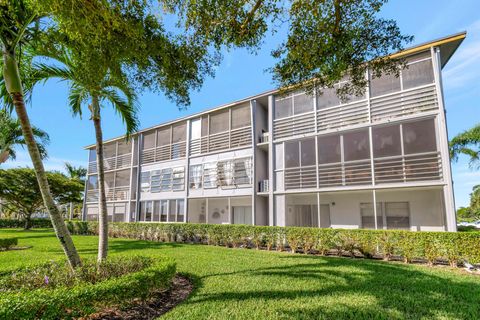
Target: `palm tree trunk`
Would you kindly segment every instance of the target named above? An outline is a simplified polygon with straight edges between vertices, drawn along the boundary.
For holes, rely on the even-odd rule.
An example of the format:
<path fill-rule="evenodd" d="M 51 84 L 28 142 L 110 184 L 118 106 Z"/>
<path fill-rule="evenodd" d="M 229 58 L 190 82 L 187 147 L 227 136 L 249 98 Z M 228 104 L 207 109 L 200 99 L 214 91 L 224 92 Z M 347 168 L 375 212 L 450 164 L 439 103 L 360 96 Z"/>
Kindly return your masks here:
<path fill-rule="evenodd" d="M 94 124 L 96 139 L 97 172 L 99 188 L 99 198 L 98 202 L 99 208 L 99 233 L 98 256 L 97 260 L 100 262 L 107 258 L 108 248 L 108 217 L 106 196 L 105 187 L 104 162 L 103 143 L 103 135 L 101 126 L 101 122 L 99 101 L 97 96 L 92 96 L 92 119 Z"/>
<path fill-rule="evenodd" d="M 73 202 L 70 202 L 69 207 L 69 219 L 72 220 L 73 220 Z"/>
<path fill-rule="evenodd" d="M 8 150 L 5 150 L 0 152 L 0 164 L 1 164 L 7 161 L 9 157 L 9 153 Z"/>
<path fill-rule="evenodd" d="M 55 232 L 67 257 L 69 264 L 73 268 L 81 265 L 81 261 L 72 239 L 61 214 L 58 209 L 50 193 L 50 189 L 41 157 L 33 134 L 31 125 L 27 114 L 23 97 L 23 93 L 20 75 L 19 76 L 18 65 L 14 53 L 4 52 L 3 61 L 4 59 L 4 71 L 3 69 L 5 84 L 7 89 L 12 98 L 18 118 L 20 122 L 23 134 L 36 174 L 37 179 L 44 204 L 51 218 L 52 224 Z"/>

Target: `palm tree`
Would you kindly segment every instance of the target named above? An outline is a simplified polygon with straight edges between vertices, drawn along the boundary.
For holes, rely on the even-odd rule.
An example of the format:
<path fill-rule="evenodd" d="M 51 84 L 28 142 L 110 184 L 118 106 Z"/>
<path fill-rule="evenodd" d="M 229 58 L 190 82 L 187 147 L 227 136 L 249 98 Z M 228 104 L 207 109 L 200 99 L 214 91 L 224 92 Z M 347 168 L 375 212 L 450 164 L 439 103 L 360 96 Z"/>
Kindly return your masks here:
<path fill-rule="evenodd" d="M 11 117 L 7 110 L 3 109 L 0 112 L 0 165 L 10 159 L 12 160 L 16 159 L 16 147 L 19 146 L 25 147 L 26 142 L 23 136 L 21 125 L 19 120 Z M 42 159 L 46 159 L 47 155 L 46 147 L 49 142 L 49 137 L 46 132 L 36 127 L 32 127 L 33 134 L 36 138 L 36 142 Z"/>
<path fill-rule="evenodd" d="M 450 142 L 450 155 L 453 160 L 457 161 L 460 154 L 467 155 L 470 159 L 469 163 L 471 167 L 478 169 L 480 168 L 480 123 L 472 128 L 461 133 L 454 137 Z"/>
<path fill-rule="evenodd" d="M 51 195 L 50 190 L 42 160 L 42 156 L 36 142 L 33 130 L 25 107 L 24 92 L 22 77 L 20 73 L 19 63 L 22 59 L 22 50 L 40 36 L 39 24 L 42 16 L 25 1 L 21 0 L 0 1 L 0 48 L 3 54 L 3 58 L 2 62 L 3 68 L 2 76 L 0 80 L 0 84 L 6 88 L 0 91 L 6 93 L 15 109 L 22 131 L 36 174 L 41 194 L 46 208 L 50 215 L 53 227 L 67 257 L 69 264 L 73 269 L 82 263 L 61 214 L 58 209 Z"/>
<path fill-rule="evenodd" d="M 55 52 L 46 53 L 46 58 L 55 63 L 37 63 L 33 65 L 34 83 L 56 78 L 70 83 L 68 102 L 73 114 L 82 116 L 82 107 L 87 106 L 90 112 L 90 118 L 93 122 L 95 131 L 97 163 L 97 170 L 99 186 L 99 237 L 98 260 L 103 260 L 107 257 L 108 245 L 108 220 L 105 187 L 104 169 L 103 136 L 101 124 L 101 109 L 106 103 L 110 103 L 126 125 L 127 137 L 138 128 L 136 100 L 134 91 L 126 80 L 125 74 L 117 71 L 114 76 L 107 71 L 96 82 L 85 76 L 86 72 L 80 60 L 74 58 L 70 51 L 64 48 Z"/>
<path fill-rule="evenodd" d="M 75 180 L 80 181 L 83 185 L 85 182 L 85 178 L 87 174 L 87 169 L 83 167 L 80 166 L 76 167 L 71 164 L 67 162 L 65 164 L 65 169 L 67 173 L 67 175 L 71 180 Z M 69 219 L 72 220 L 73 218 L 73 202 L 70 202 L 69 207 Z"/>

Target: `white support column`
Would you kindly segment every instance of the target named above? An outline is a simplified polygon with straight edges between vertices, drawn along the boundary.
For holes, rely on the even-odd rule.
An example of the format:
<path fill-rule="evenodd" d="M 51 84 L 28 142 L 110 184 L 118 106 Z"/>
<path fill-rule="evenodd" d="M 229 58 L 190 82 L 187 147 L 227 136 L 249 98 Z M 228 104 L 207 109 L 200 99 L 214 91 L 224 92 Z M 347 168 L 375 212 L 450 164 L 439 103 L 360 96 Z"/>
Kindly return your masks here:
<path fill-rule="evenodd" d="M 209 223 L 208 219 L 209 213 L 209 198 L 205 198 L 205 223 L 207 224 Z"/>
<path fill-rule="evenodd" d="M 318 222 L 318 226 L 320 229 L 321 225 L 321 208 L 320 193 L 317 192 L 317 208 Z"/>
<path fill-rule="evenodd" d="M 136 192 L 135 213 L 135 217 L 133 221 L 137 221 L 137 217 L 139 217 L 140 212 L 141 184 L 141 169 L 142 157 L 141 152 L 143 148 L 143 134 L 139 134 L 138 136 L 137 155 L 137 188 Z"/>
<path fill-rule="evenodd" d="M 184 205 L 184 223 L 188 222 L 189 213 L 188 209 L 189 187 L 190 169 L 189 171 L 190 165 L 190 153 L 191 131 L 191 120 L 187 120 L 186 141 L 186 159 L 185 163 L 184 180 L 185 178 L 184 185 L 185 190 Z"/>
<path fill-rule="evenodd" d="M 273 141 L 274 137 L 273 130 L 274 101 L 274 96 L 270 95 L 268 98 L 268 127 L 269 133 L 268 156 L 268 171 L 269 183 L 268 215 L 269 219 L 268 224 L 271 226 L 277 225 L 273 190 L 275 185 L 274 166 L 275 152 L 273 146 Z"/>
<path fill-rule="evenodd" d="M 251 212 L 252 216 L 251 217 L 252 225 L 256 225 L 256 212 L 257 190 L 258 186 L 257 171 L 257 159 L 256 155 L 257 153 L 257 149 L 256 145 L 258 140 L 257 139 L 256 120 L 257 104 L 256 100 L 250 100 L 251 121 L 251 125 L 252 147 L 252 151 L 253 149 L 252 156 L 252 183 Z"/>
<path fill-rule="evenodd" d="M 446 111 L 444 103 L 442 79 L 441 76 L 441 65 L 440 48 L 435 47 L 431 49 L 435 80 L 438 103 L 439 103 L 439 114 L 437 120 L 439 139 L 439 146 L 442 160 L 443 178 L 445 185 L 443 188 L 445 205 L 446 221 L 446 231 L 457 231 L 457 225 L 455 209 L 455 202 L 453 190 L 453 185 L 448 146 L 448 136 L 446 115 Z"/>
<path fill-rule="evenodd" d="M 379 229 L 378 228 L 377 215 L 377 209 L 376 202 L 377 204 L 376 197 L 376 191 L 374 188 L 372 191 L 373 200 L 373 204 L 374 220 L 375 230 Z"/>
<path fill-rule="evenodd" d="M 228 197 L 227 199 L 228 203 L 227 201 L 228 205 L 227 203 L 228 209 L 228 223 L 231 224 L 232 224 L 232 215 L 233 213 L 231 207 L 231 197 Z"/>

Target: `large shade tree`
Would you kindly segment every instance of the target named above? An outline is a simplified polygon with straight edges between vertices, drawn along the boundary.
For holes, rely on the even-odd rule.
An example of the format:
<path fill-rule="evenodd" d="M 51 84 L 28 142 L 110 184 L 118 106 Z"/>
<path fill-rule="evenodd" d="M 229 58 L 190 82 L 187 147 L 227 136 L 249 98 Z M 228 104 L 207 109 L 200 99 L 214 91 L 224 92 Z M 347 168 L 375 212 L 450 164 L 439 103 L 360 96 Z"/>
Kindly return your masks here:
<path fill-rule="evenodd" d="M 15 169 L 0 169 L 0 197 L 2 200 L 3 209 L 14 213 L 24 220 L 25 224 L 25 229 L 31 228 L 31 218 L 33 214 L 44 210 L 44 204 L 34 170 L 29 168 L 17 168 Z M 56 172 L 46 172 L 47 179 L 49 183 L 52 197 L 57 205 L 66 204 L 70 202 L 75 202 L 80 200 L 83 187 L 81 182 L 70 179 L 62 173 Z"/>
<path fill-rule="evenodd" d="M 15 160 L 18 146 L 25 148 L 26 142 L 23 136 L 21 125 L 19 120 L 12 117 L 6 109 L 0 109 L 0 165 L 8 160 Z M 47 151 L 46 148 L 49 142 L 49 135 L 44 131 L 32 125 L 32 132 L 35 138 L 41 157 L 46 159 L 47 155 Z"/>

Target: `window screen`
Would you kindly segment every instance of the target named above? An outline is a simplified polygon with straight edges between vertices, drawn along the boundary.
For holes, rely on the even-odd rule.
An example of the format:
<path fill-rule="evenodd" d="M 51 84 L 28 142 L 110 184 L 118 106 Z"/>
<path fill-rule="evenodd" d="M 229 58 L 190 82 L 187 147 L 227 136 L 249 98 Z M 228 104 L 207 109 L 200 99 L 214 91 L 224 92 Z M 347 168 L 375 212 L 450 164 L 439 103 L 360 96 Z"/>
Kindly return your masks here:
<path fill-rule="evenodd" d="M 210 134 L 214 134 L 227 131 L 229 130 L 229 110 L 227 109 L 210 115 Z"/>
<path fill-rule="evenodd" d="M 300 166 L 299 155 L 299 143 L 298 141 L 294 141 L 292 142 L 286 142 L 285 145 L 285 167 L 288 168 L 294 167 L 298 167 Z"/>
<path fill-rule="evenodd" d="M 168 207 L 168 200 L 161 200 L 160 203 L 160 220 L 161 222 L 165 222 L 167 221 Z"/>
<path fill-rule="evenodd" d="M 93 149 L 89 149 L 89 162 L 93 162 L 96 161 L 96 150 L 94 147 Z"/>
<path fill-rule="evenodd" d="M 168 145 L 172 142 L 170 142 L 171 138 L 171 127 L 169 126 L 157 130 L 157 146 L 163 146 Z"/>
<path fill-rule="evenodd" d="M 126 170 L 118 171 L 116 172 L 115 183 L 116 187 L 122 187 L 129 186 L 130 180 L 130 170 L 128 169 Z"/>
<path fill-rule="evenodd" d="M 186 122 L 179 124 L 173 126 L 172 129 L 172 143 L 176 143 L 187 140 L 186 139 Z"/>
<path fill-rule="evenodd" d="M 118 142 L 118 149 L 117 154 L 119 155 L 130 154 L 132 150 L 131 140 L 130 140 L 127 142 L 123 140 Z"/>
<path fill-rule="evenodd" d="M 199 118 L 191 121 L 191 130 L 190 135 L 192 140 L 197 139 L 199 139 L 201 136 L 201 118 Z"/>
<path fill-rule="evenodd" d="M 312 95 L 308 95 L 304 93 L 300 93 L 302 94 L 298 94 L 293 97 L 294 101 L 294 114 L 300 114 L 308 112 L 313 111 L 314 107 L 313 102 L 313 97 Z"/>
<path fill-rule="evenodd" d="M 317 96 L 317 109 L 321 109 L 335 106 L 340 105 L 341 102 L 336 93 L 336 89 L 334 88 L 324 88 Z"/>
<path fill-rule="evenodd" d="M 154 201 L 153 206 L 153 221 L 158 222 L 156 221 L 160 221 L 160 201 Z"/>
<path fill-rule="evenodd" d="M 114 187 L 114 173 L 112 172 L 108 173 L 105 173 L 105 177 L 104 175 L 105 181 L 105 186 L 106 190 L 107 190 Z"/>
<path fill-rule="evenodd" d="M 184 201 L 183 199 L 179 199 L 178 201 L 177 199 L 177 217 L 176 221 L 179 222 L 184 222 Z"/>
<path fill-rule="evenodd" d="M 293 115 L 292 97 L 287 97 L 283 98 L 277 98 L 275 101 L 275 119 L 278 119 L 286 117 Z"/>
<path fill-rule="evenodd" d="M 177 210 L 176 204 L 176 200 L 169 200 L 169 212 L 168 221 L 171 222 L 175 222 L 176 220 L 176 208 Z"/>
<path fill-rule="evenodd" d="M 387 229 L 410 229 L 409 210 L 409 202 L 385 202 L 385 212 L 387 227 Z"/>
<path fill-rule="evenodd" d="M 190 166 L 190 168 L 189 185 L 191 189 L 198 189 L 202 187 L 203 166 L 203 165 L 199 164 L 201 165 L 194 165 Z"/>
<path fill-rule="evenodd" d="M 434 120 L 431 119 L 407 123 L 402 124 L 403 130 L 403 134 L 404 148 L 405 154 L 409 154 L 436 151 L 437 149 L 436 145 L 435 128 Z"/>
<path fill-rule="evenodd" d="M 374 157 L 383 157 L 401 155 L 400 127 L 399 125 L 390 125 L 392 126 L 378 127 L 374 127 L 372 131 L 373 149 Z"/>
<path fill-rule="evenodd" d="M 362 228 L 367 229 L 375 229 L 375 218 L 374 220 L 375 214 L 373 208 L 373 204 L 371 203 L 361 203 L 360 206 Z M 377 202 L 377 228 L 379 229 L 383 229 L 383 219 L 382 208 L 381 203 Z"/>
<path fill-rule="evenodd" d="M 143 149 L 147 149 L 155 147 L 155 132 L 149 132 L 151 133 L 143 134 Z"/>
<path fill-rule="evenodd" d="M 368 130 L 362 130 L 360 131 L 352 132 L 344 134 L 344 153 L 345 161 L 350 161 L 368 159 L 369 157 L 369 139 Z"/>
<path fill-rule="evenodd" d="M 371 97 L 374 97 L 395 92 L 400 91 L 401 88 L 400 83 L 400 77 L 396 77 L 395 75 L 389 74 L 384 74 L 380 77 L 371 77 L 370 83 Z"/>
<path fill-rule="evenodd" d="M 307 140 L 303 140 L 300 142 L 301 146 L 301 164 L 302 166 L 306 166 L 315 165 L 316 161 L 315 156 L 315 139 L 309 139 Z"/>
<path fill-rule="evenodd" d="M 250 106 L 249 104 L 245 104 L 245 105 L 238 107 L 236 107 L 232 108 L 232 129 L 240 128 L 248 126 L 250 126 L 251 122 Z"/>
<path fill-rule="evenodd" d="M 340 135 L 333 135 L 331 136 L 318 137 L 318 160 L 319 164 L 333 163 L 341 161 L 341 152 L 340 139 Z"/>
<path fill-rule="evenodd" d="M 97 175 L 91 175 L 90 177 L 89 175 L 87 182 L 88 180 L 87 189 L 89 190 L 93 190 L 98 189 L 98 179 Z"/>
<path fill-rule="evenodd" d="M 103 146 L 104 154 L 104 158 L 108 158 L 115 157 L 116 155 L 116 143 L 111 143 L 109 144 L 104 144 Z"/>
<path fill-rule="evenodd" d="M 208 116 L 206 115 L 202 117 L 201 124 L 201 136 L 207 136 L 209 131 L 209 125 Z"/>
<path fill-rule="evenodd" d="M 431 59 L 428 59 L 408 65 L 402 72 L 403 89 L 408 89 L 423 85 L 430 84 L 434 82 L 433 68 Z"/>

